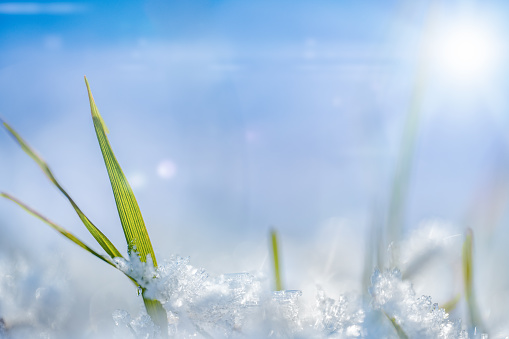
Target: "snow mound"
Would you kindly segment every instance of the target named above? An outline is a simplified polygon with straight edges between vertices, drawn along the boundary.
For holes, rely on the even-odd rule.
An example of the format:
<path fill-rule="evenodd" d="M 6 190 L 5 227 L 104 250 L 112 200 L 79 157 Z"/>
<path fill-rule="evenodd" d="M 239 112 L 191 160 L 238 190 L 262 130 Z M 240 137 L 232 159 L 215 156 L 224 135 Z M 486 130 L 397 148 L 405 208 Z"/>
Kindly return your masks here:
<path fill-rule="evenodd" d="M 445 310 L 438 307 L 438 304 L 432 302 L 431 297 L 427 296 L 416 297 L 410 282 L 401 280 L 401 272 L 397 269 L 382 272 L 375 270 L 372 279 L 372 285 L 370 292 L 372 299 L 371 305 L 374 310 L 379 310 L 406 334 L 409 338 L 468 338 L 467 332 L 463 330 L 461 321 L 457 320 L 450 320 L 448 315 Z"/>
<path fill-rule="evenodd" d="M 55 338 L 60 337 L 62 330 L 69 318 L 69 311 L 71 310 L 72 300 L 67 280 L 59 265 L 53 261 L 59 261 L 56 257 L 46 258 L 30 258 L 23 254 L 14 252 L 8 255 L 0 255 L 0 338 Z"/>
<path fill-rule="evenodd" d="M 188 258 L 175 257 L 155 269 L 151 263 L 141 263 L 136 256 L 132 256 L 130 261 L 117 260 L 120 268 L 140 281 L 146 282 L 147 293 L 161 302 L 167 311 L 169 324 L 167 331 L 171 338 L 326 338 L 469 338 L 460 320 L 449 320 L 449 315 L 427 296 L 416 297 L 410 282 L 402 280 L 400 271 L 396 269 L 374 272 L 367 302 L 360 296 L 341 296 L 337 299 L 330 298 L 320 289 L 317 294 L 315 306 L 305 306 L 300 299 L 302 292 L 289 290 L 271 292 L 264 288 L 260 279 L 248 273 L 226 274 L 211 278 L 204 270 L 191 267 Z M 159 330 L 143 312 L 134 320 L 127 312 L 118 310 L 114 314 L 117 338 L 159 338 Z"/>

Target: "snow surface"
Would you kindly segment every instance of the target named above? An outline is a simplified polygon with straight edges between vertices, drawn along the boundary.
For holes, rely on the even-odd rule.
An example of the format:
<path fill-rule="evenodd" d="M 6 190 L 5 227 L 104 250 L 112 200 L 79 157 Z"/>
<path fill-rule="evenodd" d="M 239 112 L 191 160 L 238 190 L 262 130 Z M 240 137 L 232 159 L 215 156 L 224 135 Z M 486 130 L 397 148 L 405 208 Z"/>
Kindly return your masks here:
<path fill-rule="evenodd" d="M 114 337 L 118 339 L 161 338 L 161 331 L 167 331 L 170 338 L 452 338 L 488 338 L 487 334 L 478 333 L 459 319 L 452 317 L 436 304 L 430 296 L 417 294 L 410 279 L 405 279 L 399 269 L 395 268 L 381 270 L 375 269 L 372 275 L 370 288 L 364 295 L 352 294 L 343 294 L 333 298 L 318 286 L 313 303 L 303 298 L 303 292 L 296 290 L 272 291 L 268 288 L 263 274 L 240 273 L 211 276 L 204 270 L 191 266 L 189 259 L 176 256 L 161 263 L 156 270 L 150 260 L 144 264 L 135 253 L 127 260 L 118 258 L 114 261 L 120 270 L 137 280 L 146 290 L 146 296 L 160 301 L 167 312 L 168 328 L 162 329 L 155 325 L 146 313 L 140 298 L 139 312 L 135 315 L 120 309 L 113 312 L 112 319 L 115 324 L 114 333 L 106 334 L 102 338 Z M 95 336 L 69 333 L 68 326 L 73 308 L 68 280 L 57 259 L 43 265 L 21 255 L 0 256 L 0 338 L 90 338 Z M 401 246 L 402 268 L 413 267 L 412 261 L 421 262 L 423 257 L 428 258 L 428 253 L 439 255 L 448 247 L 456 248 L 448 239 L 463 238 L 436 231 L 437 224 L 428 223 L 412 234 L 406 245 Z M 442 260 L 449 265 L 454 259 Z"/>
<path fill-rule="evenodd" d="M 337 299 L 329 298 L 324 291 L 318 290 L 315 305 L 310 306 L 300 303 L 301 291 L 278 291 L 270 292 L 261 288 L 262 284 L 255 276 L 245 273 L 210 278 L 204 271 L 192 267 L 187 259 L 177 257 L 163 264 L 156 270 L 149 264 L 141 263 L 135 255 L 130 262 L 122 261 L 120 266 L 140 281 L 150 281 L 147 287 L 151 295 L 160 300 L 168 313 L 170 337 L 185 338 L 199 337 L 240 338 L 264 338 L 399 338 L 391 318 L 409 338 L 470 338 L 460 320 L 451 320 L 446 312 L 435 304 L 429 296 L 417 297 L 410 282 L 402 280 L 400 271 L 396 269 L 374 272 L 370 289 L 371 301 L 365 304 L 360 297 L 341 296 Z M 134 319 L 126 312 L 120 310 L 113 314 L 117 325 L 116 338 L 158 338 L 159 330 L 143 312 Z"/>

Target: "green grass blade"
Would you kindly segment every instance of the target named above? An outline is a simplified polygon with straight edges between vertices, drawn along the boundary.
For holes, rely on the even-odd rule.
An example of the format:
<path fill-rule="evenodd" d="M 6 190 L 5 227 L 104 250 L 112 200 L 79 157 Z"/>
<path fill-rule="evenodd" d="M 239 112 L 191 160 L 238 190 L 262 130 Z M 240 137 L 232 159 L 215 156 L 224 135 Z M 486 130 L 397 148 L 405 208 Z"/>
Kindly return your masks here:
<path fill-rule="evenodd" d="M 109 257 L 100 254 L 91 248 L 70 232 L 64 228 L 56 224 L 39 213 L 22 202 L 11 195 L 4 192 L 0 192 L 0 196 L 10 200 L 15 203 L 27 212 L 32 215 L 36 217 L 45 223 L 76 244 L 103 261 L 114 267 L 118 269 L 117 265 L 111 261 Z M 140 287 L 139 283 L 127 273 L 123 272 L 137 287 Z"/>
<path fill-rule="evenodd" d="M 273 255 L 274 271 L 275 281 L 276 291 L 280 291 L 283 290 L 280 268 L 278 245 L 277 233 L 275 230 L 271 230 L 270 235 L 271 235 L 272 255 Z"/>
<path fill-rule="evenodd" d="M 451 313 L 456 307 L 461 299 L 461 295 L 459 292 L 455 297 L 450 300 L 446 302 L 442 305 L 439 307 L 444 309 L 446 313 Z"/>
<path fill-rule="evenodd" d="M 474 328 L 481 329 L 485 329 L 482 324 L 477 305 L 473 285 L 473 233 L 471 229 L 468 229 L 463 246 L 462 260 L 463 268 L 463 275 L 465 292 L 465 296 L 467 304 L 470 321 L 470 325 Z"/>
<path fill-rule="evenodd" d="M 387 314 L 384 312 L 382 313 L 388 318 L 395 329 L 397 334 L 400 339 L 409 339 L 408 335 L 407 335 L 398 323 L 397 323 L 395 318 L 391 317 Z"/>
<path fill-rule="evenodd" d="M 0 120 L 9 133 L 17 142 L 26 153 L 36 162 L 47 177 L 60 191 L 68 200 L 71 204 L 81 220 L 91 234 L 110 257 L 122 257 L 121 253 L 120 253 L 106 236 L 92 223 L 80 209 L 67 192 L 62 187 L 56 179 L 47 164 L 21 137 L 17 132 L 4 121 Z"/>
<path fill-rule="evenodd" d="M 116 267 L 114 263 L 106 256 L 102 255 L 98 253 L 92 249 L 71 233 L 64 228 L 54 223 L 14 197 L 6 193 L 0 192 L 0 196 L 8 199 L 15 203 L 27 212 L 32 215 L 36 217 L 45 223 L 76 244 L 95 256 L 105 262 L 112 266 Z"/>
<path fill-rule="evenodd" d="M 421 35 L 419 47 L 420 51 L 415 78 L 406 119 L 394 176 L 389 204 L 387 226 L 387 246 L 392 243 L 396 244 L 394 253 L 395 265 L 399 264 L 398 242 L 401 241 L 404 229 L 405 214 L 407 206 L 412 174 L 417 148 L 417 144 L 424 96 L 428 80 L 429 58 L 426 57 L 426 37 L 436 30 L 436 7 L 432 4 L 428 10 L 424 28 Z"/>
<path fill-rule="evenodd" d="M 158 325 L 161 329 L 162 337 L 166 338 L 168 333 L 167 329 L 168 325 L 167 314 L 161 303 L 157 300 L 146 298 L 143 294 L 143 299 L 145 307 L 154 324 Z"/>
<path fill-rule="evenodd" d="M 108 130 L 97 108 L 86 77 L 85 78 L 90 104 L 94 127 L 106 167 L 110 180 L 119 216 L 127 243 L 129 255 L 133 251 L 139 255 L 141 262 L 146 262 L 148 254 L 151 256 L 154 267 L 158 267 L 154 251 L 139 207 L 133 192 L 114 154 L 106 134 Z M 154 323 L 160 327 L 163 337 L 167 338 L 167 315 L 161 303 L 157 300 L 146 298 L 143 292 L 142 295 L 147 312 Z"/>
<path fill-rule="evenodd" d="M 141 261 L 146 262 L 147 255 L 151 255 L 154 266 L 157 266 L 155 255 L 139 207 L 132 190 L 113 152 L 107 137 L 107 129 L 103 120 L 98 110 L 91 92 L 89 84 L 85 76 L 85 80 L 88 92 L 93 121 L 97 137 L 102 153 L 110 180 L 118 212 L 126 239 L 129 253 L 134 249 L 140 257 Z"/>

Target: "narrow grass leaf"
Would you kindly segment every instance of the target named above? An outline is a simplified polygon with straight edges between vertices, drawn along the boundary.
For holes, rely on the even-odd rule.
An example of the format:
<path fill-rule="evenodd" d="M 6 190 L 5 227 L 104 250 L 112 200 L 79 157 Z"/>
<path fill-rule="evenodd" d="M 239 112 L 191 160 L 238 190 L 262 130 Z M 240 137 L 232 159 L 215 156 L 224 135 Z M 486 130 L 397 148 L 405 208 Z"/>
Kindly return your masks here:
<path fill-rule="evenodd" d="M 273 257 L 274 269 L 275 281 L 276 291 L 280 291 L 283 290 L 280 268 L 278 245 L 277 233 L 275 230 L 271 230 L 271 234 L 270 232 L 271 237 L 272 253 Z"/>
<path fill-rule="evenodd" d="M 4 192 L 0 192 L 0 196 L 10 200 L 15 203 L 27 212 L 32 215 L 36 217 L 79 246 L 100 259 L 110 265 L 117 269 L 119 269 L 116 264 L 112 262 L 110 258 L 104 255 L 98 253 L 83 242 L 66 229 L 56 224 L 39 213 L 22 202 L 11 195 Z M 122 272 L 138 287 L 140 287 L 139 283 L 126 272 Z"/>
<path fill-rule="evenodd" d="M 98 110 L 91 92 L 89 84 L 85 76 L 85 78 L 94 126 L 103 157 L 110 180 L 118 212 L 128 246 L 128 252 L 131 253 L 134 249 L 140 257 L 141 262 L 146 262 L 148 254 L 151 256 L 155 267 L 157 267 L 155 255 L 139 207 L 132 190 L 113 152 L 108 139 L 106 135 L 108 131 L 104 122 Z"/>
<path fill-rule="evenodd" d="M 106 236 L 90 221 L 56 179 L 47 164 L 21 137 L 14 129 L 5 122 L 0 120 L 9 133 L 17 142 L 21 147 L 38 165 L 51 182 L 53 183 L 68 200 L 85 226 L 99 244 L 111 258 L 118 257 L 122 257 L 121 253 L 120 253 Z"/>
<path fill-rule="evenodd" d="M 427 36 L 436 29 L 436 11 L 434 6 L 430 6 L 425 18 L 425 25 L 420 38 L 419 48 L 420 50 L 415 79 L 412 91 L 405 123 L 400 148 L 399 155 L 397 159 L 396 171 L 393 180 L 392 190 L 389 203 L 387 232 L 388 238 L 388 245 L 392 243 L 398 243 L 401 239 L 404 227 L 405 211 L 408 200 L 408 196 L 410 188 L 411 178 L 417 147 L 419 128 L 421 118 L 422 104 L 428 79 L 429 58 L 427 58 L 425 53 Z M 396 247 L 395 255 L 396 265 L 398 265 L 399 258 L 399 254 Z"/>
<path fill-rule="evenodd" d="M 85 82 L 87 87 L 94 127 L 109 177 L 113 192 L 119 216 L 127 243 L 129 255 L 133 251 L 140 257 L 141 262 L 146 262 L 148 254 L 151 256 L 154 267 L 158 267 L 154 251 L 139 207 L 133 192 L 114 154 L 108 139 L 106 135 L 108 131 L 103 119 L 98 110 L 93 97 L 91 91 L 87 78 L 85 76 Z M 142 294 L 146 309 L 153 322 L 161 328 L 162 335 L 166 338 L 168 334 L 167 331 L 168 324 L 167 319 L 167 314 L 162 305 L 159 301 L 147 298 Z"/>
<path fill-rule="evenodd" d="M 390 317 L 389 315 L 384 312 L 382 313 L 388 318 L 395 329 L 397 334 L 400 339 L 409 339 L 408 335 L 407 335 L 401 327 L 396 321 L 394 317 Z"/>
<path fill-rule="evenodd" d="M 112 266 L 116 267 L 114 263 L 106 256 L 102 255 L 98 253 L 92 249 L 71 233 L 64 228 L 56 224 L 14 197 L 6 193 L 1 192 L 0 195 L 1 196 L 10 200 L 15 203 L 27 212 L 32 215 L 36 217 L 51 227 L 70 240 L 98 258 Z"/>
<path fill-rule="evenodd" d="M 459 292 L 455 297 L 441 305 L 441 306 L 439 307 L 444 309 L 446 313 L 451 313 L 456 307 L 461 299 L 461 295 Z"/>
<path fill-rule="evenodd" d="M 163 337 L 167 338 L 167 331 L 168 323 L 167 316 L 166 312 L 161 303 L 157 300 L 147 298 L 142 294 L 145 307 L 153 322 L 160 327 Z"/>
<path fill-rule="evenodd" d="M 470 321 L 470 325 L 474 328 L 481 329 L 485 329 L 482 324 L 477 305 L 473 285 L 473 233 L 471 229 L 468 229 L 463 246 L 462 260 L 463 268 L 463 276 L 465 292 L 465 296 L 467 304 Z"/>

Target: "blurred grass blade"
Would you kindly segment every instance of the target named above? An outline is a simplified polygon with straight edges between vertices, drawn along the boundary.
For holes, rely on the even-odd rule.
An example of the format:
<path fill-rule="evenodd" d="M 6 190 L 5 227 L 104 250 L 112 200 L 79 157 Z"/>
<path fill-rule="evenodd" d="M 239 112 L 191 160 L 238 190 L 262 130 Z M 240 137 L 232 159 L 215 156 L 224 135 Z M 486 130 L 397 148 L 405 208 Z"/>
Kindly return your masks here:
<path fill-rule="evenodd" d="M 271 244 L 273 257 L 274 267 L 274 273 L 275 279 L 276 291 L 280 291 L 283 290 L 281 275 L 280 268 L 278 245 L 278 239 L 276 230 L 271 230 L 270 234 L 271 236 Z"/>
<path fill-rule="evenodd" d="M 386 313 L 383 311 L 381 312 L 388 318 L 395 329 L 397 334 L 400 339 L 409 339 L 408 335 L 407 335 L 401 327 L 396 321 L 395 318 L 391 317 Z"/>
<path fill-rule="evenodd" d="M 362 285 L 363 296 L 366 300 L 370 300 L 369 288 L 371 285 L 371 280 L 375 267 L 378 267 L 378 269 L 383 270 L 385 266 L 384 261 L 385 260 L 383 252 L 384 246 L 384 235 L 382 231 L 383 225 L 379 224 L 382 219 L 380 209 L 374 208 L 371 217 L 371 221 L 365 237 L 365 247 L 363 268 Z"/>
<path fill-rule="evenodd" d="M 121 253 L 119 252 L 111 242 L 84 214 L 69 195 L 62 187 L 56 179 L 45 161 L 22 139 L 20 135 L 5 122 L 0 120 L 10 134 L 18 143 L 21 147 L 39 166 L 44 173 L 49 179 L 69 201 L 75 210 L 81 220 L 91 234 L 111 258 L 118 257 L 122 257 Z"/>
<path fill-rule="evenodd" d="M 468 229 L 463 247 L 462 259 L 463 267 L 463 273 L 465 292 L 465 296 L 467 304 L 470 321 L 470 325 L 474 328 L 486 330 L 483 326 L 480 318 L 478 308 L 476 302 L 474 290 L 473 285 L 473 233 L 471 229 Z"/>
<path fill-rule="evenodd" d="M 394 175 L 389 205 L 387 225 L 387 246 L 392 243 L 396 244 L 394 255 L 395 255 L 395 266 L 399 265 L 399 253 L 398 244 L 402 237 L 404 228 L 405 214 L 414 163 L 414 159 L 416 154 L 423 98 L 428 79 L 429 58 L 427 58 L 426 45 L 428 36 L 436 30 L 437 15 L 435 3 L 431 3 L 426 14 L 425 25 L 419 40 L 419 58 L 414 82 L 405 123 Z"/>
<path fill-rule="evenodd" d="M 461 295 L 459 292 L 455 297 L 450 300 L 446 302 L 442 305 L 439 307 L 444 309 L 446 313 L 451 313 L 456 307 L 461 299 Z"/>
<path fill-rule="evenodd" d="M 91 92 L 89 84 L 85 76 L 88 93 L 93 121 L 97 137 L 110 180 L 118 212 L 126 239 L 129 253 L 134 249 L 140 257 L 141 262 L 146 262 L 148 254 L 152 257 L 153 264 L 157 267 L 155 255 L 139 207 L 132 190 L 113 152 L 108 139 L 106 135 L 108 131 L 102 118 L 98 110 Z"/>
<path fill-rule="evenodd" d="M 25 211 L 41 220 L 70 240 L 98 258 L 112 266 L 116 267 L 114 263 L 107 257 L 98 253 L 89 247 L 71 233 L 62 227 L 54 223 L 31 208 L 14 197 L 6 193 L 1 192 L 0 195 L 1 196 L 10 200 L 18 205 L 25 210 Z"/>

